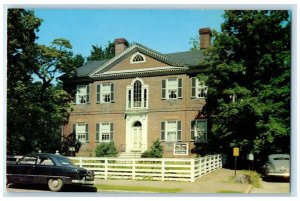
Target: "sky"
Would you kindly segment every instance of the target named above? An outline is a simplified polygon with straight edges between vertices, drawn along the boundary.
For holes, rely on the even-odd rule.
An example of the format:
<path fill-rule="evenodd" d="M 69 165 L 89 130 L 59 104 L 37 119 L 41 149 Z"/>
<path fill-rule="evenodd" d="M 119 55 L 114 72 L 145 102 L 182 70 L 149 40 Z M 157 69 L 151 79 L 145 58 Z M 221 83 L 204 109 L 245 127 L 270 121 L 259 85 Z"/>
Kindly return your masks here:
<path fill-rule="evenodd" d="M 102 8 L 94 9 L 84 9 L 72 8 L 68 9 L 48 8 L 34 8 L 36 17 L 43 19 L 43 23 L 39 28 L 37 43 L 48 45 L 56 38 L 64 38 L 70 41 L 73 46 L 73 53 L 80 54 L 85 57 L 89 56 L 93 45 L 105 47 L 109 41 L 113 42 L 117 38 L 126 38 L 129 43 L 136 42 L 162 53 L 170 53 L 188 51 L 191 46 L 189 43 L 191 37 L 199 37 L 199 28 L 209 27 L 220 32 L 223 19 L 223 10 L 186 9 L 106 9 Z"/>

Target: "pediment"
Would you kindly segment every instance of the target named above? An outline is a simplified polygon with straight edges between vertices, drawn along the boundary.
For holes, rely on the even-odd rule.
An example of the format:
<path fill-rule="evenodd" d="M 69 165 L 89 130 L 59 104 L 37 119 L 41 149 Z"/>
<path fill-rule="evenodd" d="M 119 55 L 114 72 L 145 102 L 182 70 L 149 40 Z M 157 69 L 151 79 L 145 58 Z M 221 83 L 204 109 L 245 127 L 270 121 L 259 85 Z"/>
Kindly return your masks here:
<path fill-rule="evenodd" d="M 162 71 L 160 72 L 166 71 L 186 70 L 187 67 L 162 54 L 138 44 L 134 44 L 125 50 L 121 53 L 105 63 L 101 66 L 88 75 L 91 77 L 99 77 L 116 75 L 121 74 L 125 74 L 144 73 L 158 71 L 156 72 Z"/>

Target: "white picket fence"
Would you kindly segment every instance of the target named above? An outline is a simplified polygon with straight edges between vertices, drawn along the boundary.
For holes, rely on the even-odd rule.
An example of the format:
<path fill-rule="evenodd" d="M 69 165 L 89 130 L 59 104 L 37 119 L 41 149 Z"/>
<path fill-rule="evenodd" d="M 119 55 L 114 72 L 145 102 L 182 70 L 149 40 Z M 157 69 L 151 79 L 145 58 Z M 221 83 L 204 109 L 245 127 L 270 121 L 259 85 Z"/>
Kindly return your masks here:
<path fill-rule="evenodd" d="M 165 158 L 158 159 L 156 158 L 134 158 L 130 159 L 126 158 L 110 158 L 88 157 L 68 157 L 78 166 L 94 171 L 96 178 L 103 179 L 116 179 L 139 180 L 148 180 L 171 181 L 186 181 L 193 182 L 197 179 L 206 174 L 222 168 L 222 159 L 221 155 L 211 155 L 203 157 L 187 159 Z M 22 156 L 7 156 L 7 162 L 19 159 Z"/>
<path fill-rule="evenodd" d="M 149 180 L 172 181 L 186 181 L 193 182 L 200 177 L 206 174 L 216 170 L 222 168 L 222 160 L 221 155 L 212 155 L 203 157 L 190 159 L 162 158 L 163 159 L 133 158 L 131 159 L 113 158 L 85 157 L 69 157 L 76 165 L 94 171 L 96 178 L 103 179 L 116 179 L 139 180 Z"/>

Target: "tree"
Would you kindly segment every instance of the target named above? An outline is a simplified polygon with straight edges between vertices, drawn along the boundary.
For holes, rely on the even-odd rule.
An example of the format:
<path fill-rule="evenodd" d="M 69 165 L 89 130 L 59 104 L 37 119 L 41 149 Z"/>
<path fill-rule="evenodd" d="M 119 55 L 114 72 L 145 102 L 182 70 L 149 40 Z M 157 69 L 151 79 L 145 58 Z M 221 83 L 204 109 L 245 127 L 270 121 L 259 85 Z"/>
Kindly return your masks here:
<path fill-rule="evenodd" d="M 87 61 L 89 61 L 100 60 L 104 58 L 104 53 L 102 49 L 102 47 L 100 47 L 97 45 L 92 45 L 92 51 L 91 49 L 90 53 L 91 51 L 90 56 L 87 57 Z"/>
<path fill-rule="evenodd" d="M 37 38 L 36 33 L 42 21 L 41 19 L 35 17 L 33 12 L 22 9 L 8 9 L 7 22 L 7 77 L 8 81 L 7 86 L 7 151 L 12 155 L 15 149 L 21 149 L 20 144 L 16 141 L 24 140 L 20 131 L 20 125 L 26 125 L 26 112 L 24 106 L 28 106 L 30 103 L 29 99 L 31 94 L 27 94 L 30 90 L 29 84 L 31 83 L 32 79 L 31 75 L 35 66 L 35 56 L 37 47 L 35 41 Z"/>
<path fill-rule="evenodd" d="M 38 30 L 41 20 L 35 17 L 33 11 L 29 11 L 21 9 L 9 9 L 8 14 L 8 62 L 7 67 L 8 71 L 7 114 L 7 142 L 9 154 L 23 154 L 40 150 L 45 151 L 54 152 L 60 149 L 61 133 L 61 128 L 62 124 L 68 121 L 69 114 L 71 110 L 70 98 L 67 92 L 63 90 L 61 82 L 57 79 L 60 74 L 64 74 L 67 76 L 71 76 L 75 69 L 75 60 L 71 51 L 72 46 L 66 39 L 55 39 L 50 46 L 40 45 L 35 42 L 36 36 L 35 34 Z"/>
<path fill-rule="evenodd" d="M 80 54 L 76 54 L 78 55 L 75 55 L 73 59 L 74 59 L 74 67 L 78 68 L 82 66 L 83 66 L 84 62 L 85 64 L 85 58 Z"/>
<path fill-rule="evenodd" d="M 114 43 L 111 43 L 109 40 L 107 44 L 104 49 L 104 51 L 101 46 L 96 45 L 92 45 L 92 49 L 90 54 L 91 55 L 87 57 L 87 61 L 99 60 L 110 59 L 114 57 L 115 55 L 115 50 Z"/>
<path fill-rule="evenodd" d="M 162 158 L 163 154 L 163 146 L 161 144 L 160 140 L 158 139 L 155 141 L 154 141 L 152 146 L 151 146 L 149 151 L 145 151 L 141 156 L 143 158 Z"/>
<path fill-rule="evenodd" d="M 96 148 L 95 153 L 96 153 L 96 157 L 116 157 L 118 153 L 114 143 L 113 141 L 109 142 L 103 142 L 99 144 Z"/>
<path fill-rule="evenodd" d="M 200 43 L 199 36 L 194 36 L 196 37 L 191 37 L 189 41 L 189 43 L 191 46 L 190 50 L 193 51 L 200 50 Z"/>
<path fill-rule="evenodd" d="M 203 65 L 206 69 L 206 73 L 200 75 L 201 79 L 206 76 L 206 82 L 209 87 L 207 102 L 204 108 L 204 113 L 211 119 L 212 125 L 211 131 L 212 137 L 218 139 L 219 146 L 239 146 L 245 154 L 253 151 L 257 154 L 266 154 L 277 151 L 288 152 L 290 143 L 290 88 L 291 48 L 290 35 L 291 31 L 290 14 L 288 11 L 225 11 L 224 17 L 225 21 L 222 25 L 222 31 L 220 34 L 213 30 L 214 45 L 206 51 L 208 58 Z"/>

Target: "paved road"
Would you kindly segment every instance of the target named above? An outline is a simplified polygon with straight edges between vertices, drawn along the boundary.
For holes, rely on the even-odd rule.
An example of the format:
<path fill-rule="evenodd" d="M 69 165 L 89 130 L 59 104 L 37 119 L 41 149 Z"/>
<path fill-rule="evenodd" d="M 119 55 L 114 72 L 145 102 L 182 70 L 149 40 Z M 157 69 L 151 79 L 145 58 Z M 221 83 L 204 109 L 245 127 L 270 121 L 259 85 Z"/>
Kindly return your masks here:
<path fill-rule="evenodd" d="M 261 181 L 261 185 L 263 185 L 259 188 L 253 188 L 250 193 L 253 194 L 286 194 L 290 193 L 290 184 L 288 181 L 276 180 L 272 180 L 267 182 L 265 181 Z"/>
<path fill-rule="evenodd" d="M 137 181 L 115 180 L 96 180 L 96 183 L 102 185 L 131 186 L 153 187 L 172 188 L 177 188 L 181 189 L 179 193 L 219 193 L 223 191 L 232 192 L 234 191 L 239 192 L 244 192 L 247 188 L 249 184 L 232 183 L 227 180 L 234 175 L 234 170 L 221 169 L 214 172 L 205 175 L 194 182 L 173 182 L 167 181 L 163 182 L 157 181 Z M 259 188 L 253 188 L 250 193 L 253 194 L 290 194 L 290 183 L 286 181 L 278 181 L 274 180 L 266 182 L 264 181 L 261 182 L 262 186 Z M 14 185 L 9 188 L 7 188 L 7 192 L 16 195 L 15 192 L 30 192 L 28 193 L 35 192 L 53 193 L 48 190 L 46 185 L 41 186 L 19 185 Z M 88 186 L 86 187 L 72 187 L 64 189 L 64 192 L 97 192 L 97 189 L 94 187 Z M 99 192 L 103 193 L 104 191 Z"/>
<path fill-rule="evenodd" d="M 48 189 L 47 185 L 12 185 L 7 188 L 6 187 L 7 193 L 29 193 L 36 192 L 53 193 Z M 92 186 L 79 186 L 77 187 L 73 186 L 71 187 L 67 187 L 63 189 L 63 192 L 97 192 L 97 191 L 96 187 Z"/>

